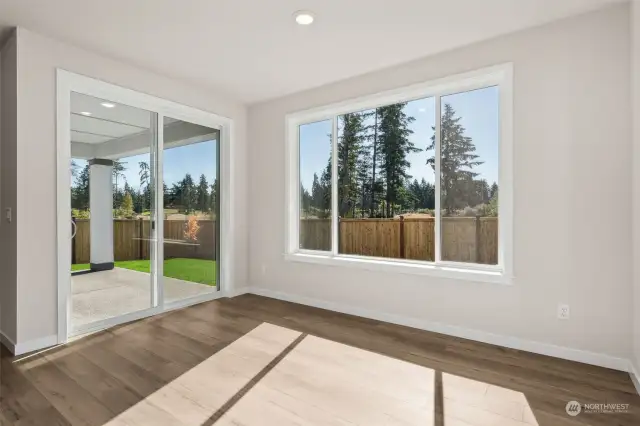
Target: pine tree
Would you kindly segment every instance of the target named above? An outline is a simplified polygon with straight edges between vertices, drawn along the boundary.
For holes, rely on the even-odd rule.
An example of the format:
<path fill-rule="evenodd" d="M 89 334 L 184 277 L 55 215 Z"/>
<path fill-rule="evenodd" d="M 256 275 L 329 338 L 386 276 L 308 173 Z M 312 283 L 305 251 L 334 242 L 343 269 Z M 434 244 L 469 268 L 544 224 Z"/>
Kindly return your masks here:
<path fill-rule="evenodd" d="M 167 183 L 163 183 L 163 202 L 164 206 L 163 207 L 165 208 L 170 205 L 172 205 L 172 197 L 171 192 L 166 184 Z"/>
<path fill-rule="evenodd" d="M 123 195 L 119 189 L 119 178 L 125 179 L 124 171 L 127 170 L 126 166 L 126 162 L 115 160 L 112 167 L 112 172 L 114 183 L 114 207 L 117 207 L 121 205 Z"/>
<path fill-rule="evenodd" d="M 317 173 L 314 173 L 312 186 L 311 191 L 311 205 L 316 211 L 323 209 L 324 203 L 324 191 L 319 179 Z"/>
<path fill-rule="evenodd" d="M 383 188 L 383 184 L 380 179 L 376 180 L 376 170 L 379 160 L 379 151 L 378 128 L 379 124 L 380 108 L 376 108 L 374 112 L 374 119 L 372 140 L 371 149 L 372 149 L 371 164 L 372 169 L 370 187 L 369 189 L 370 193 L 370 217 L 374 217 L 377 210 L 377 194 L 382 193 Z"/>
<path fill-rule="evenodd" d="M 72 200 L 72 208 L 80 210 L 89 210 L 90 184 L 90 170 L 89 165 L 86 165 L 77 175 L 71 190 Z"/>
<path fill-rule="evenodd" d="M 330 216 L 332 203 L 331 200 L 332 190 L 331 186 L 332 174 L 332 165 L 331 158 L 329 158 L 328 163 L 321 176 L 320 183 L 322 190 L 321 192 L 323 197 L 318 216 L 321 218 L 326 218 Z"/>
<path fill-rule="evenodd" d="M 78 175 L 80 168 L 80 167 L 75 160 L 71 160 L 71 162 L 70 169 L 72 178 L 76 178 Z"/>
<path fill-rule="evenodd" d="M 386 188 L 385 199 L 386 217 L 392 217 L 394 213 L 394 207 L 401 199 L 400 194 L 406 179 L 411 177 L 408 173 L 409 163 L 406 158 L 409 153 L 420 151 L 408 138 L 413 132 L 408 126 L 416 119 L 407 115 L 404 110 L 406 103 L 400 103 L 379 108 L 378 110 L 380 123 L 378 133 L 380 148 L 380 167 Z"/>
<path fill-rule="evenodd" d="M 426 209 L 435 210 L 435 185 L 427 182 L 423 177 L 420 184 L 421 192 L 421 207 Z"/>
<path fill-rule="evenodd" d="M 151 206 L 150 174 L 150 170 L 148 162 L 139 162 L 139 174 L 142 204 L 141 209 L 142 211 L 146 210 L 150 210 Z"/>
<path fill-rule="evenodd" d="M 494 182 L 491 187 L 490 192 L 490 199 L 492 199 L 497 196 L 499 190 L 498 185 L 496 182 Z"/>
<path fill-rule="evenodd" d="M 208 211 L 209 207 L 209 193 L 208 191 L 209 185 L 204 174 L 201 174 L 198 186 L 196 190 L 197 208 L 199 210 L 202 212 Z"/>
<path fill-rule="evenodd" d="M 302 181 L 300 184 L 300 195 L 301 209 L 301 213 L 305 218 L 309 217 L 311 211 L 311 207 L 312 197 L 308 190 L 303 186 Z"/>
<path fill-rule="evenodd" d="M 445 103 L 441 121 L 441 152 L 440 169 L 441 208 L 446 210 L 447 214 L 452 214 L 456 209 L 465 208 L 468 204 L 470 184 L 478 174 L 473 172 L 473 168 L 483 163 L 475 153 L 476 149 L 471 137 L 465 136 L 465 129 L 460 123 L 461 117 L 456 117 L 456 113 L 451 105 Z M 431 139 L 431 143 L 427 150 L 435 150 L 435 133 Z M 435 169 L 435 156 L 428 159 L 427 163 Z"/>
<path fill-rule="evenodd" d="M 130 218 L 134 216 L 133 202 L 132 196 L 130 192 L 125 192 L 125 194 L 123 197 L 122 205 L 120 209 L 121 213 L 121 216 L 128 218 Z"/>
<path fill-rule="evenodd" d="M 197 195 L 194 182 L 190 174 L 187 173 L 181 183 L 181 194 L 180 201 L 183 208 L 186 214 L 191 214 L 197 206 Z"/>
<path fill-rule="evenodd" d="M 416 178 L 408 186 L 407 188 L 411 195 L 412 201 L 411 206 L 414 211 L 424 207 L 422 205 L 423 199 L 422 188 L 420 184 Z"/>
<path fill-rule="evenodd" d="M 217 179 L 215 179 L 213 184 L 211 184 L 211 188 L 209 200 L 209 204 L 212 217 L 214 217 L 215 218 L 218 213 L 218 207 L 217 203 L 218 201 L 217 197 L 218 192 L 217 183 Z"/>
<path fill-rule="evenodd" d="M 476 201 L 475 204 L 483 204 L 488 203 L 491 198 L 490 191 L 490 187 L 485 179 L 475 180 Z"/>
<path fill-rule="evenodd" d="M 362 113 L 350 113 L 339 117 L 339 122 L 341 126 L 341 131 L 338 137 L 338 151 L 337 155 L 338 167 L 338 182 L 339 216 L 344 217 L 348 215 L 355 216 L 355 210 L 359 194 L 359 190 L 362 180 L 366 178 L 366 172 L 363 168 L 362 158 L 365 148 L 366 135 L 364 123 L 365 115 Z"/>

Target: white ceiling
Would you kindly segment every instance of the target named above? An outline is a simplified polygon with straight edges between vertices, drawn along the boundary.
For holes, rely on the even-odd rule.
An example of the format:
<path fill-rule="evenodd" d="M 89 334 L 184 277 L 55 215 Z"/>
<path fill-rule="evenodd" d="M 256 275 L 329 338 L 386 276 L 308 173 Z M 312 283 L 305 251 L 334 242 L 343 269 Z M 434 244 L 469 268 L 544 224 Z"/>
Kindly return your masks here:
<path fill-rule="evenodd" d="M 95 97 L 73 92 L 71 96 L 71 142 L 78 142 L 92 144 L 97 144 L 147 131 L 151 125 L 151 113 L 148 111 L 104 100 Z M 112 108 L 107 108 L 101 105 L 104 101 L 116 106 Z M 90 116 L 86 116 L 81 113 L 90 113 Z"/>
<path fill-rule="evenodd" d="M 318 86 L 478 41 L 587 11 L 626 0 L 152 0 L 118 0 L 98 1 L 76 0 L 0 0 L 0 21 L 5 25 L 20 25 L 32 30 L 127 62 L 158 73 L 224 92 L 248 103 L 255 102 Z M 309 27 L 295 26 L 292 13 L 301 9 L 312 10 L 316 15 L 316 23 Z"/>

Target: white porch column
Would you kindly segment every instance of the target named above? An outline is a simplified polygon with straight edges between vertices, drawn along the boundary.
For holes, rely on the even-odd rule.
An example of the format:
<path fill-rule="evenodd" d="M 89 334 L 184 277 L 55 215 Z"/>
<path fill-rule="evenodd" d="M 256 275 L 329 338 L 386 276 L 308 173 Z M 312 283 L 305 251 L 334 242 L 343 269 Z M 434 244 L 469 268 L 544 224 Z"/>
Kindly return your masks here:
<path fill-rule="evenodd" d="M 90 174 L 90 270 L 97 271 L 109 270 L 114 268 L 113 233 L 113 194 L 112 179 L 113 161 L 104 159 L 89 159 Z"/>

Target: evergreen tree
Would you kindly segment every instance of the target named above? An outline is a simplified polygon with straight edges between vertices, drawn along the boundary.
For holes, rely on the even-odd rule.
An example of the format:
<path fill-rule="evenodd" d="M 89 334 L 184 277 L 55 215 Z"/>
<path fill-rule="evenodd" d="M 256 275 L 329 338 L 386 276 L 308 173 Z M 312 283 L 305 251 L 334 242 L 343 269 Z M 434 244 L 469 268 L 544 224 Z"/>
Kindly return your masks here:
<path fill-rule="evenodd" d="M 496 182 L 494 182 L 491 187 L 490 192 L 490 199 L 492 199 L 497 196 L 499 190 L 498 185 Z"/>
<path fill-rule="evenodd" d="M 338 213 L 340 217 L 350 216 L 354 217 L 360 188 L 363 180 L 367 178 L 368 173 L 366 170 L 366 149 L 365 144 L 366 138 L 364 122 L 365 116 L 363 113 L 350 113 L 339 117 L 339 122 L 341 126 L 341 131 L 338 136 L 338 151 L 337 155 L 338 167 L 338 198 L 339 202 Z"/>
<path fill-rule="evenodd" d="M 180 201 L 185 213 L 190 214 L 194 211 L 197 205 L 197 193 L 194 182 L 190 174 L 187 173 L 181 183 L 181 192 Z"/>
<path fill-rule="evenodd" d="M 171 204 L 172 199 L 171 192 L 166 184 L 167 183 L 163 183 L 163 201 L 165 209 L 168 205 L 172 205 Z"/>
<path fill-rule="evenodd" d="M 491 198 L 490 189 L 489 185 L 485 179 L 475 180 L 475 190 L 477 199 L 475 204 L 484 204 L 489 202 Z"/>
<path fill-rule="evenodd" d="M 78 175 L 80 168 L 80 167 L 76 162 L 75 160 L 71 160 L 71 164 L 70 169 L 72 178 L 76 178 Z"/>
<path fill-rule="evenodd" d="M 321 206 L 319 208 L 318 216 L 321 218 L 325 218 L 330 217 L 331 207 L 331 198 L 332 192 L 331 185 L 332 171 L 332 167 L 331 158 L 329 158 L 327 165 L 323 172 L 320 180 L 321 190 L 323 197 Z"/>
<path fill-rule="evenodd" d="M 130 192 L 126 191 L 123 197 L 122 205 L 120 209 L 120 215 L 127 218 L 131 218 L 134 216 L 133 201 L 132 196 Z"/>
<path fill-rule="evenodd" d="M 217 203 L 218 201 L 217 197 L 218 192 L 217 183 L 218 183 L 217 179 L 215 179 L 213 184 L 211 184 L 211 190 L 209 200 L 210 210 L 212 214 L 212 217 L 216 217 L 218 213 L 218 207 Z"/>
<path fill-rule="evenodd" d="M 441 208 L 446 210 L 447 214 L 452 214 L 455 210 L 463 208 L 469 205 L 470 189 L 477 173 L 473 172 L 473 168 L 483 163 L 475 153 L 476 149 L 471 137 L 465 136 L 465 129 L 460 123 L 461 117 L 457 117 L 454 108 L 449 104 L 445 103 L 441 121 L 441 157 L 440 161 L 441 179 L 440 185 L 441 191 Z M 435 150 L 435 133 L 431 139 L 431 143 L 427 150 Z M 427 163 L 435 169 L 435 156 L 428 159 Z"/>
<path fill-rule="evenodd" d="M 319 179 L 317 173 L 314 173 L 312 186 L 311 193 L 311 205 L 316 211 L 323 209 L 324 203 L 324 191 Z"/>
<path fill-rule="evenodd" d="M 119 181 L 120 179 L 124 180 L 125 178 L 124 171 L 126 171 L 126 162 L 115 160 L 112 167 L 112 172 L 114 183 L 114 208 L 120 206 L 124 194 L 120 192 L 119 187 Z"/>
<path fill-rule="evenodd" d="M 72 208 L 80 210 L 89 210 L 90 184 L 90 169 L 88 163 L 78 174 L 75 179 L 74 184 L 71 189 L 72 201 Z"/>
<path fill-rule="evenodd" d="M 421 202 L 421 208 L 435 210 L 435 185 L 427 182 L 423 177 L 420 184 Z"/>
<path fill-rule="evenodd" d="M 141 199 L 142 203 L 141 208 L 142 211 L 146 210 L 150 210 L 151 207 L 150 172 L 149 164 L 146 162 L 139 162 L 139 172 Z"/>
<path fill-rule="evenodd" d="M 205 212 L 209 210 L 209 193 L 208 191 L 209 185 L 204 174 L 201 174 L 198 186 L 196 190 L 197 208 L 199 210 L 202 212 Z"/>
<path fill-rule="evenodd" d="M 301 181 L 300 186 L 300 191 L 301 213 L 306 219 L 310 214 L 312 197 L 308 190 L 303 186 Z"/>
<path fill-rule="evenodd" d="M 407 115 L 404 110 L 406 103 L 400 103 L 383 107 L 378 109 L 379 120 L 378 139 L 380 150 L 380 167 L 386 188 L 385 199 L 386 217 L 394 217 L 394 206 L 400 202 L 400 194 L 406 179 L 411 177 L 408 173 L 409 163 L 406 158 L 409 153 L 420 151 L 408 138 L 413 132 L 408 126 L 416 119 Z"/>
<path fill-rule="evenodd" d="M 413 210 L 417 210 L 423 208 L 423 199 L 422 188 L 420 184 L 416 178 L 408 186 L 408 191 L 411 195 L 411 206 Z"/>
<path fill-rule="evenodd" d="M 372 140 L 371 149 L 372 149 L 371 164 L 372 169 L 370 186 L 370 217 L 374 217 L 377 210 L 377 195 L 383 192 L 383 183 L 380 179 L 376 177 L 376 170 L 379 160 L 379 151 L 378 128 L 379 124 L 380 108 L 376 108 L 374 112 L 374 119 Z"/>
<path fill-rule="evenodd" d="M 182 204 L 183 191 L 183 187 L 182 185 L 183 181 L 178 182 L 180 183 L 174 183 L 172 186 L 171 190 L 169 192 L 169 197 L 168 197 L 171 201 L 170 205 L 173 207 L 177 206 Z"/>

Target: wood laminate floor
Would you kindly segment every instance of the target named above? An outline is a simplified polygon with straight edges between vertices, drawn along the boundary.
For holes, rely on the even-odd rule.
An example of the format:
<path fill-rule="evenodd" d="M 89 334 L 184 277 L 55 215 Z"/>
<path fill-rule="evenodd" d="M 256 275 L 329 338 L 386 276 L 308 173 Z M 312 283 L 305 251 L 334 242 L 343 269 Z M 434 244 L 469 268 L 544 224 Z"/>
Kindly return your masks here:
<path fill-rule="evenodd" d="M 43 353 L 16 360 L 3 349 L 1 361 L 0 424 L 9 426 L 40 425 L 150 426 L 359 425 L 501 426 L 640 425 L 640 399 L 626 373 L 561 360 L 251 295 L 210 302 L 108 330 Z M 565 412 L 567 403 L 574 400 L 584 404 L 628 404 L 627 413 L 582 412 L 572 417 Z"/>

